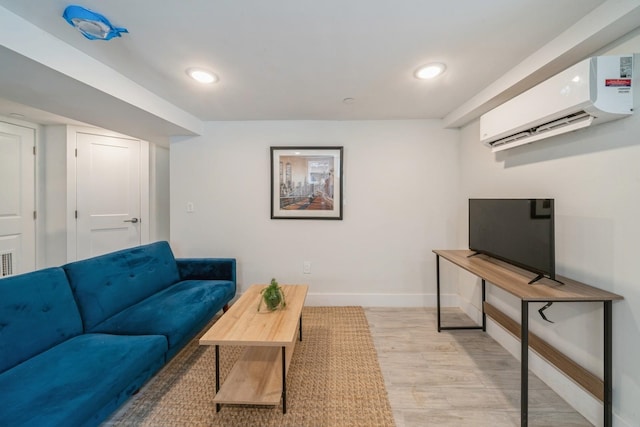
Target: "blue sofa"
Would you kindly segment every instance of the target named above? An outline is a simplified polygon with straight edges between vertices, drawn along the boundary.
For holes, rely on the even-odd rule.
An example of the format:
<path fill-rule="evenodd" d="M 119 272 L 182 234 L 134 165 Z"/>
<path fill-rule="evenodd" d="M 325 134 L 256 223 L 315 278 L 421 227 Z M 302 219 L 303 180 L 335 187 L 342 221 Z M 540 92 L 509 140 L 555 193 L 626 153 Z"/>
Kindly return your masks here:
<path fill-rule="evenodd" d="M 134 393 L 211 320 L 213 316 L 230 302 L 236 293 L 236 259 L 223 258 L 175 259 L 167 242 L 158 242 L 67 264 L 62 267 L 45 269 L 0 280 L 0 426 L 95 426 L 106 418 Z"/>

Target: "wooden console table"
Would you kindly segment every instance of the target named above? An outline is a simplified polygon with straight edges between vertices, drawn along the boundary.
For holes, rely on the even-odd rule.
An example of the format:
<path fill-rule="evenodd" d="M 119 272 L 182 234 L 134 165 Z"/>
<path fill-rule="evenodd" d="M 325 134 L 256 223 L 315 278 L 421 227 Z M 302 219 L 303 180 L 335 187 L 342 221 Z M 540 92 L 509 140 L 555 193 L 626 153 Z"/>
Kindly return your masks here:
<path fill-rule="evenodd" d="M 528 420 L 528 352 L 529 346 L 577 382 L 604 403 L 604 427 L 612 427 L 612 301 L 624 299 L 623 297 L 564 277 L 556 276 L 559 283 L 545 278 L 532 284 L 527 283 L 536 275 L 484 255 L 477 255 L 467 250 L 432 250 L 436 255 L 437 279 L 437 331 L 456 329 L 479 329 L 486 330 L 486 314 L 491 317 L 521 340 L 521 426 L 527 426 Z M 600 379 L 580 366 L 538 337 L 528 331 L 529 306 L 530 302 L 602 302 L 604 306 L 604 380 Z M 442 326 L 440 308 L 440 257 L 466 270 L 482 279 L 482 326 Z M 485 290 L 487 281 L 521 300 L 521 321 L 520 325 L 487 302 Z"/>

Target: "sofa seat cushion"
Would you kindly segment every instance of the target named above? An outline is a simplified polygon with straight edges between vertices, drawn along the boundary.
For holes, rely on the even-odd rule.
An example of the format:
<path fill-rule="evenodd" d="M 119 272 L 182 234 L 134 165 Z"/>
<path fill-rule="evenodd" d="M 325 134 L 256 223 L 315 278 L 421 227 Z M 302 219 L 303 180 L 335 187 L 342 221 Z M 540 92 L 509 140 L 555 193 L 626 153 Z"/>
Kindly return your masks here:
<path fill-rule="evenodd" d="M 185 338 L 190 338 L 195 333 L 194 328 L 201 328 L 234 296 L 235 286 L 232 281 L 202 280 L 188 280 L 177 283 L 110 318 L 93 328 L 92 332 L 132 335 L 141 335 L 158 334 L 166 336 L 171 348 L 182 343 Z"/>
<path fill-rule="evenodd" d="M 66 341 L 0 375 L 0 426 L 76 426 L 85 424 L 89 420 L 115 397 L 122 395 L 128 397 L 141 386 L 133 381 L 142 376 L 144 382 L 162 366 L 168 345 L 164 336 L 122 336 L 99 334 L 84 334 Z"/>
<path fill-rule="evenodd" d="M 29 273 L 3 278 L 0 282 L 0 373 L 66 340 L 82 333 L 83 327 L 81 318 L 64 271 L 60 268 L 49 268 Z"/>
<path fill-rule="evenodd" d="M 79 306 L 86 331 L 110 317 L 179 281 L 180 277 L 176 261 L 167 242 L 157 242 L 150 244 L 119 251 L 64 265 L 65 270 Z"/>

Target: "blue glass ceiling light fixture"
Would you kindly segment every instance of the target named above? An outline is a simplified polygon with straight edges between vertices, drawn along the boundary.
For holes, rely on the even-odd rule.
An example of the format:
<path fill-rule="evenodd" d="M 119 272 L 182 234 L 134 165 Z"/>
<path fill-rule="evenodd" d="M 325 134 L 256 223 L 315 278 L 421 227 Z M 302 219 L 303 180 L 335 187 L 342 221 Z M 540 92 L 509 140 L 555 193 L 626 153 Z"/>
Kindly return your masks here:
<path fill-rule="evenodd" d="M 107 18 L 102 15 L 77 5 L 70 5 L 65 10 L 62 16 L 68 23 L 80 31 L 87 39 L 94 40 L 109 40 L 114 37 L 120 37 L 122 33 L 128 33 L 128 29 L 115 27 L 111 24 Z"/>

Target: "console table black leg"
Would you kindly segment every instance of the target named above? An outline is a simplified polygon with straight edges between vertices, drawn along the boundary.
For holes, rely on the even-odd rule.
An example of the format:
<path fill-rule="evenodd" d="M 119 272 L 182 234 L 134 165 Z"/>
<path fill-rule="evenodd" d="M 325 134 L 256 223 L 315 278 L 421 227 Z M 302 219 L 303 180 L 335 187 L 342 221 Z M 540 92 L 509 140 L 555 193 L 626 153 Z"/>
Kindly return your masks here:
<path fill-rule="evenodd" d="M 604 407 L 604 426 L 609 427 L 613 426 L 612 421 L 612 300 L 604 301 L 604 397 L 603 401 Z"/>
<path fill-rule="evenodd" d="M 282 345 L 282 388 L 283 414 L 286 414 L 286 347 Z"/>
<path fill-rule="evenodd" d="M 440 272 L 439 261 L 440 257 L 436 253 L 436 264 L 437 286 L 437 331 L 441 333 L 441 316 L 440 295 Z"/>
<path fill-rule="evenodd" d="M 528 425 L 528 302 L 523 300 L 521 304 L 521 314 L 522 318 L 521 323 L 521 426 L 524 427 Z"/>
<path fill-rule="evenodd" d="M 299 340 L 301 343 L 302 339 L 302 316 L 300 316 L 299 323 Z"/>
<path fill-rule="evenodd" d="M 215 364 L 216 386 L 216 395 L 219 391 L 220 387 L 220 371 L 219 367 L 220 365 L 219 361 L 220 357 L 219 349 L 219 345 L 215 345 L 215 360 L 216 360 Z M 220 412 L 220 405 L 218 402 L 216 405 L 216 412 Z"/>
<path fill-rule="evenodd" d="M 483 314 L 483 325 L 481 326 L 476 325 L 464 326 L 442 326 L 441 321 L 441 304 L 440 281 L 440 257 L 437 253 L 436 256 L 437 294 L 437 331 L 440 332 L 443 330 L 461 330 L 480 329 L 487 330 L 485 325 L 486 319 L 484 316 L 484 304 L 482 308 Z M 484 302 L 484 296 L 485 282 L 483 279 L 483 304 Z"/>
<path fill-rule="evenodd" d="M 486 314 L 484 308 L 484 304 L 486 300 L 486 283 L 485 279 L 482 279 L 482 301 L 481 305 L 482 319 L 482 329 L 485 333 L 486 331 Z"/>

